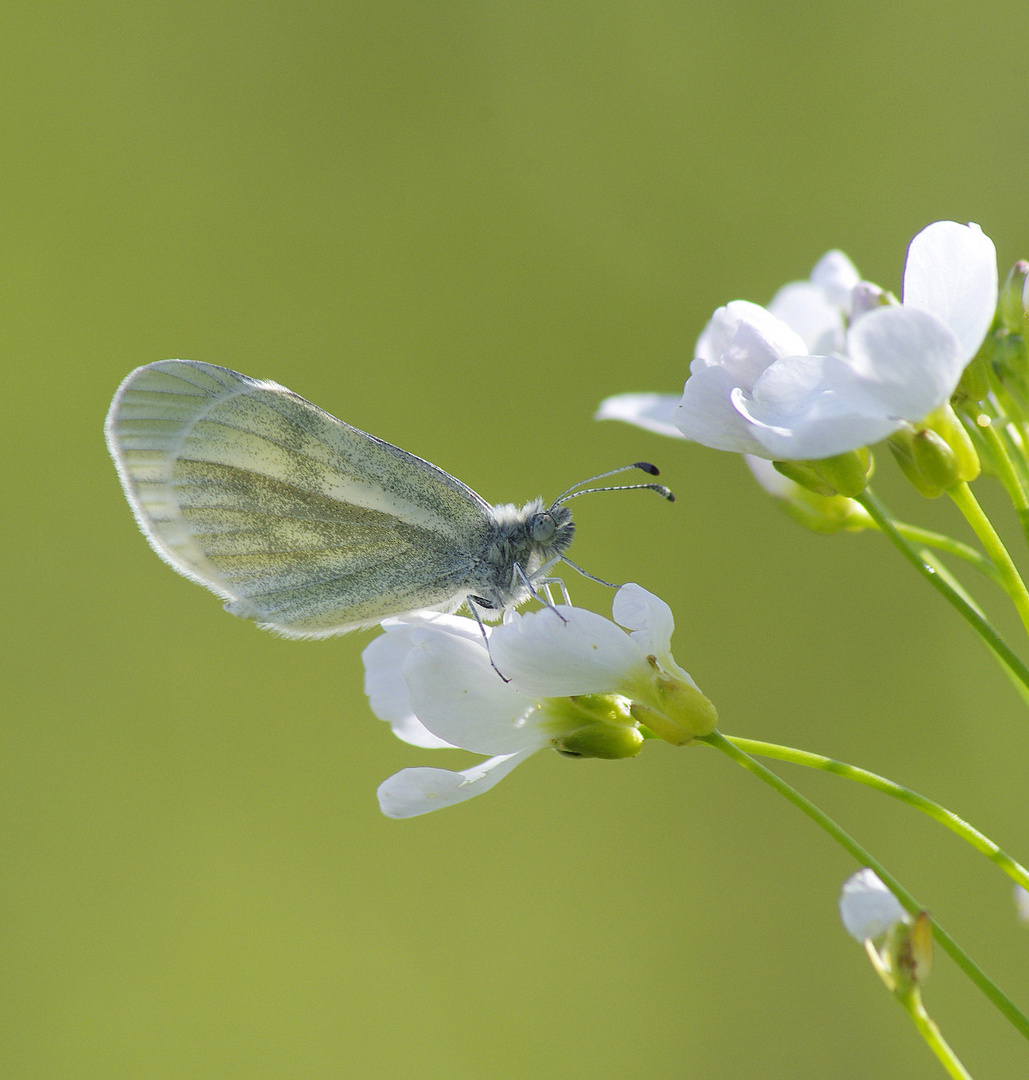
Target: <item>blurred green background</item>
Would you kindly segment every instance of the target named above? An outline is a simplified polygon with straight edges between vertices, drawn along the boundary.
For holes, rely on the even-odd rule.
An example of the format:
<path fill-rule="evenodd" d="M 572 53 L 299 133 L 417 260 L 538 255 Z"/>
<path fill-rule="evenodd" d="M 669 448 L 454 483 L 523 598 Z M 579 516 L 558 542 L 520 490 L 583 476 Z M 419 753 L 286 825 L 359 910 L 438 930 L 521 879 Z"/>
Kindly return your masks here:
<path fill-rule="evenodd" d="M 602 396 L 630 390 L 678 390 L 709 312 L 736 296 L 763 302 L 832 246 L 843 247 L 866 276 L 897 290 L 907 240 L 933 219 L 976 220 L 997 242 L 1002 267 L 1029 253 L 1025 3 L 942 3 L 422 2 L 35 3 L 5 7 L 0 56 L 6 414 L 3 699 L 2 1075 L 21 1078 L 310 1078 L 935 1077 L 941 1072 L 837 921 L 836 894 L 855 865 L 791 807 L 715 753 L 649 744 L 633 763 L 577 762 L 541 753 L 481 800 L 408 822 L 385 820 L 374 788 L 404 765 L 470 763 L 404 746 L 369 712 L 359 656 L 371 633 L 317 643 L 285 642 L 224 614 L 215 598 L 163 567 L 137 532 L 102 443 L 102 419 L 119 380 L 136 365 L 171 356 L 210 361 L 281 382 L 344 419 L 440 464 L 496 503 L 553 495 L 585 476 L 641 457 L 657 461 L 678 503 L 633 493 L 580 500 L 574 559 L 610 581 L 639 580 L 677 612 L 676 655 L 719 706 L 724 732 L 796 744 L 881 771 L 953 807 L 1024 860 L 1029 729 L 1023 709 L 971 635 L 877 537 L 820 538 L 800 531 L 762 497 L 739 459 L 590 418 Z M 1015 1000 L 1029 1004 L 1029 936 L 1015 924 L 1009 879 L 913 812 L 840 780 L 779 767 L 885 860 Z M 926 1002 L 972 1072 L 998 1080 L 1029 1072 L 1027 1046 L 941 954 Z M 904 517 L 965 534 L 949 506 L 912 497 L 880 454 L 880 490 Z M 570 575 L 575 601 L 606 612 L 610 594 Z"/>

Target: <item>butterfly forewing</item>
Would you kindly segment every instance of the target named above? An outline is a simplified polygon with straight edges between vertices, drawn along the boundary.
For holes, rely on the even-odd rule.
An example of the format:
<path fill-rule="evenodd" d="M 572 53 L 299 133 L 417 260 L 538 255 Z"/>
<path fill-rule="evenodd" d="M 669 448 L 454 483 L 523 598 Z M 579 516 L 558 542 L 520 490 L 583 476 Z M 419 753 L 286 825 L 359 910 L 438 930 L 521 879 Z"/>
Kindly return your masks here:
<path fill-rule="evenodd" d="M 190 361 L 164 361 L 135 370 L 124 382 L 115 399 L 107 423 L 108 440 L 130 503 L 151 544 L 172 566 L 225 598 L 230 611 L 293 636 L 324 635 L 378 622 L 387 613 L 455 604 L 463 598 L 462 585 L 492 526 L 491 509 L 478 495 L 436 466 L 351 427 L 277 384 L 253 380 L 227 369 Z"/>

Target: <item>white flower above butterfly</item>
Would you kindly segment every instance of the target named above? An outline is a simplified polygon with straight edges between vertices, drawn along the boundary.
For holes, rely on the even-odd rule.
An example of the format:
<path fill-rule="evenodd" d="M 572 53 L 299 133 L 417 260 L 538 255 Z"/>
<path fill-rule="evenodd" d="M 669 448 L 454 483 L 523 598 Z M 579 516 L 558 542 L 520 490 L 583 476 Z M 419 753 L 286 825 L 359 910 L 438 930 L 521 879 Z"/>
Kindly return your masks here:
<path fill-rule="evenodd" d="M 489 631 L 488 644 L 472 620 L 443 614 L 385 622 L 385 633 L 365 648 L 366 690 L 373 710 L 402 740 L 424 748 L 459 747 L 489 758 L 461 772 L 421 766 L 402 770 L 379 786 L 379 800 L 384 813 L 392 817 L 411 817 L 460 802 L 487 791 L 524 759 L 548 746 L 573 756 L 620 758 L 638 754 L 644 738 L 641 723 L 649 733 L 679 745 L 713 730 L 718 719 L 712 705 L 671 655 L 672 614 L 665 603 L 636 585 L 625 585 L 617 592 L 613 607 L 614 622 L 592 612 L 568 606 L 508 616 L 504 624 Z M 491 667 L 490 654 L 504 679 Z"/>
<path fill-rule="evenodd" d="M 826 458 L 878 442 L 910 423 L 918 423 L 948 402 L 963 372 L 984 339 L 996 311 L 998 288 L 995 247 L 978 226 L 942 221 L 928 226 L 911 241 L 904 273 L 903 303 L 893 304 L 877 287 L 858 281 L 856 272 L 840 253 L 831 253 L 819 264 L 811 282 L 785 287 L 769 309 L 737 300 L 717 310 L 701 337 L 682 396 L 628 394 L 605 400 L 597 417 L 624 420 L 661 433 L 681 435 L 716 449 L 751 454 L 771 460 L 809 460 Z"/>

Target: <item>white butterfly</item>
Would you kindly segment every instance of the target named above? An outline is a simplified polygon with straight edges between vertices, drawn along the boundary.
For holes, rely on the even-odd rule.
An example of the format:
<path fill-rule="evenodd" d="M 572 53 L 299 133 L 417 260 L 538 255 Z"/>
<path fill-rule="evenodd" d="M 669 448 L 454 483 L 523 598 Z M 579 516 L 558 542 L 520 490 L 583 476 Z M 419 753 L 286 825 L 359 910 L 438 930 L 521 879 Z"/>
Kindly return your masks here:
<path fill-rule="evenodd" d="M 176 570 L 224 598 L 226 610 L 290 637 L 324 637 L 375 624 L 388 617 L 426 608 L 450 612 L 467 603 L 474 616 L 494 617 L 535 595 L 572 541 L 575 526 L 564 501 L 585 492 L 569 489 L 548 508 L 537 498 L 519 509 L 510 504 L 491 506 L 471 489 L 435 465 L 346 424 L 274 382 L 256 380 L 222 367 L 188 360 L 165 360 L 135 369 L 119 387 L 105 423 L 106 440 L 137 522 L 155 551 Z M 666 496 L 673 496 L 658 484 L 642 484 Z M 640 463 L 636 466 L 656 475 L 655 467 Z"/>

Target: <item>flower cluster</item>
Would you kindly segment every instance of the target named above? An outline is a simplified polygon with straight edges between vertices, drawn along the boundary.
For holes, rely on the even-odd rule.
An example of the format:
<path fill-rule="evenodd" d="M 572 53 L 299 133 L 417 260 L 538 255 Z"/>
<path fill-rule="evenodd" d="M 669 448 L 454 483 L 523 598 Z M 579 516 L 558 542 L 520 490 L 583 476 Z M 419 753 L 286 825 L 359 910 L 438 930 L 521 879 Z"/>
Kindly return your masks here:
<path fill-rule="evenodd" d="M 592 612 L 569 606 L 542 609 L 526 614 L 509 613 L 503 625 L 483 631 L 472 619 L 431 613 L 383 623 L 386 632 L 365 648 L 366 690 L 373 710 L 403 741 L 425 748 L 458 747 L 489 758 L 461 772 L 427 767 L 404 769 L 379 786 L 381 810 L 390 817 L 410 817 L 456 803 L 488 790 L 528 756 L 547 746 L 576 757 L 622 758 L 636 756 L 647 734 L 680 745 L 715 730 L 716 710 L 671 655 L 672 613 L 665 603 L 636 585 L 625 585 L 615 595 L 612 621 Z"/>
<path fill-rule="evenodd" d="M 795 282 L 781 289 L 767 308 L 738 299 L 717 310 L 699 338 L 683 395 L 626 394 L 604 400 L 598 418 L 620 419 L 660 433 L 689 438 L 713 448 L 784 462 L 824 459 L 876 443 L 908 425 L 919 425 L 948 402 L 991 326 L 997 308 L 998 286 L 995 246 L 978 226 L 942 221 L 928 226 L 912 240 L 905 263 L 902 302 L 862 279 L 844 254 L 833 250 L 818 262 L 808 282 Z"/>
<path fill-rule="evenodd" d="M 938 550 L 965 560 L 1006 591 L 1029 632 L 1029 589 L 968 485 L 984 466 L 1005 483 L 1029 540 L 1029 265 L 1019 262 L 999 287 L 994 245 L 978 226 L 941 220 L 922 230 L 909 244 L 900 300 L 861 277 L 846 255 L 832 250 L 817 263 L 809 280 L 785 285 L 766 308 L 738 299 L 717 310 L 700 336 L 682 395 L 624 394 L 603 401 L 597 417 L 620 419 L 659 433 L 744 455 L 757 481 L 795 520 L 820 533 L 880 529 L 980 635 L 1029 702 L 1029 669 L 995 632 L 934 554 Z M 616 592 L 611 620 L 567 603 L 521 614 L 509 610 L 492 630 L 469 618 L 426 612 L 382 623 L 385 632 L 365 649 L 366 690 L 373 710 L 401 739 L 420 748 L 467 750 L 486 759 L 464 769 L 405 768 L 379 785 L 380 807 L 390 818 L 414 817 L 486 792 L 527 757 L 546 747 L 572 757 L 633 758 L 649 737 L 682 746 L 698 738 L 719 749 L 785 794 L 789 786 L 749 755 L 758 754 L 828 769 L 912 802 L 939 820 L 942 808 L 885 779 L 818 755 L 720 734 L 715 708 L 671 655 L 673 617 L 666 603 L 632 583 Z M 925 1011 L 920 992 L 932 969 L 933 925 L 929 915 L 884 871 L 896 894 L 869 868 L 844 883 L 838 907 L 846 930 L 861 943 L 883 984 L 908 1011 L 926 1042 L 952 1075 L 968 1075 Z M 867 485 L 872 468 L 870 446 L 884 439 L 910 482 L 927 497 L 947 493 L 975 531 L 981 548 L 893 519 Z M 1029 923 L 1029 872 L 997 848 L 992 856 L 1015 880 L 1018 917 Z M 797 791 L 788 795 L 852 853 L 876 862 Z M 952 814 L 948 826 L 984 851 L 981 835 Z M 940 930 L 939 944 L 963 964 L 961 950 Z M 997 1002 L 991 983 L 975 977 L 980 987 Z"/>

